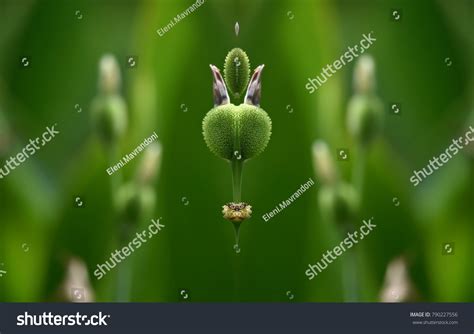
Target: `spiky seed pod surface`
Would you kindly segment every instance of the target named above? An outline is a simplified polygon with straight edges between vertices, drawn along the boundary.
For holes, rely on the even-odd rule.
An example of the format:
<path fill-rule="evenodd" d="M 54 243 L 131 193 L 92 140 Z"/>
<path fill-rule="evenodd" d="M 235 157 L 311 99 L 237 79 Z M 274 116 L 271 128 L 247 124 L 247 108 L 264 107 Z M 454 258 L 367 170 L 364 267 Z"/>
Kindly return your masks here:
<path fill-rule="evenodd" d="M 118 95 L 99 95 L 93 101 L 91 109 L 92 122 L 99 136 L 106 144 L 110 144 L 116 141 L 123 136 L 127 127 L 127 121 L 128 123 L 125 101 Z"/>
<path fill-rule="evenodd" d="M 237 106 L 231 104 L 227 104 L 211 109 L 206 115 L 203 121 L 203 133 L 205 141 L 211 152 L 224 159 L 229 160 L 234 160 L 237 152 L 240 161 L 244 161 L 254 157 L 263 152 L 270 139 L 271 133 L 271 119 L 263 109 L 255 106 L 244 104 Z"/>
<path fill-rule="evenodd" d="M 351 185 L 344 183 L 340 183 L 333 186 L 323 186 L 320 190 L 318 198 L 320 207 L 323 215 L 327 219 L 336 223 L 341 226 L 344 226 L 353 222 L 356 217 L 359 205 L 359 198 L 355 190 Z"/>
<path fill-rule="evenodd" d="M 136 224 L 142 220 L 145 219 L 151 215 L 153 211 L 155 203 L 155 193 L 152 187 L 148 186 L 140 186 L 135 183 L 131 182 L 120 187 L 117 196 L 117 207 L 120 217 L 124 222 Z"/>
<path fill-rule="evenodd" d="M 374 95 L 363 95 L 357 94 L 352 97 L 348 105 L 347 122 L 347 128 L 351 135 L 362 144 L 366 144 L 372 141 L 377 136 L 381 129 L 383 122 L 383 106 L 381 101 Z"/>
<path fill-rule="evenodd" d="M 242 49 L 238 48 L 234 48 L 227 54 L 224 65 L 224 78 L 227 88 L 231 94 L 234 100 L 240 100 L 244 94 L 250 79 L 250 64 L 249 59 L 247 55 Z"/>

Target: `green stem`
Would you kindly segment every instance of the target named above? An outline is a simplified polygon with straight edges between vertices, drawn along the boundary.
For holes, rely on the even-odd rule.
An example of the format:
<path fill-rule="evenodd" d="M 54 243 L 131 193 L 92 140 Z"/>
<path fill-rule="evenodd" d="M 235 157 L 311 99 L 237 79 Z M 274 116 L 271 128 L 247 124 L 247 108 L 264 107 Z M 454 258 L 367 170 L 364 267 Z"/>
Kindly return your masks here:
<path fill-rule="evenodd" d="M 363 196 L 364 178 L 366 154 L 366 148 L 362 145 L 358 145 L 356 152 L 356 158 L 355 165 L 353 169 L 353 174 L 352 179 L 355 189 L 358 193 L 361 200 L 362 200 Z"/>
<path fill-rule="evenodd" d="M 240 228 L 241 223 L 233 223 L 235 235 L 235 245 L 239 245 Z"/>
<path fill-rule="evenodd" d="M 118 264 L 116 295 L 116 302 L 129 302 L 130 296 L 130 291 L 132 279 L 132 267 L 131 258 L 127 258 L 124 262 Z"/>
<path fill-rule="evenodd" d="M 117 264 L 117 275 L 115 297 L 115 301 L 122 302 L 129 301 L 132 276 L 132 266 L 131 259 L 125 259 L 127 260 Z M 120 169 L 110 176 L 110 186 L 114 212 L 114 220 L 120 220 L 117 209 L 117 198 L 120 186 L 122 185 L 122 175 Z M 119 232 L 118 239 L 119 246 L 120 246 L 128 242 L 129 232 L 129 225 L 125 222 L 120 221 L 118 228 Z M 117 144 L 113 143 L 110 148 L 109 161 L 109 166 L 115 165 L 120 159 L 119 152 L 119 148 Z"/>
<path fill-rule="evenodd" d="M 241 201 L 242 174 L 243 162 L 234 158 L 231 163 L 232 170 L 233 190 L 233 203 L 240 203 Z M 235 245 L 239 245 L 239 237 L 240 223 L 233 223 L 235 235 Z"/>
<path fill-rule="evenodd" d="M 342 280 L 344 295 L 344 302 L 358 302 L 358 285 L 357 262 L 357 256 L 356 249 L 348 249 L 344 256 L 343 260 L 342 269 Z M 349 228 L 346 230 L 349 231 Z"/>
<path fill-rule="evenodd" d="M 117 271 L 116 292 L 115 296 L 117 302 L 128 302 L 130 298 L 130 293 L 132 282 L 132 274 L 133 258 L 125 258 L 125 260 L 117 264 Z M 122 245 L 127 244 L 128 240 L 130 240 L 132 231 L 132 227 L 134 224 L 124 221 L 120 224 L 119 247 L 122 247 Z"/>
<path fill-rule="evenodd" d="M 111 194 L 114 207 L 115 212 L 116 211 L 116 207 L 117 201 L 116 201 L 119 189 L 120 186 L 122 182 L 122 177 L 121 172 L 122 171 L 118 170 L 108 177 L 110 177 L 110 182 Z M 117 144 L 112 144 L 110 149 L 109 160 L 109 166 L 114 166 L 119 160 L 120 159 L 119 154 L 119 149 Z"/>
<path fill-rule="evenodd" d="M 237 203 L 241 202 L 241 192 L 242 180 L 243 162 L 234 158 L 231 163 L 232 170 L 233 190 L 233 203 Z"/>

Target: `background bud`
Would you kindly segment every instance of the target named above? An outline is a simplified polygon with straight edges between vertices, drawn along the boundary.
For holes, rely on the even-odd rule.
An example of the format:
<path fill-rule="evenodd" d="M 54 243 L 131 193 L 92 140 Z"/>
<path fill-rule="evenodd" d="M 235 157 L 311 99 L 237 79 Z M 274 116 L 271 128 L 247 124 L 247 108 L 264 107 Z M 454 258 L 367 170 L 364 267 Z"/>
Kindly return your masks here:
<path fill-rule="evenodd" d="M 138 185 L 134 182 L 131 182 L 120 187 L 117 197 L 117 207 L 120 218 L 127 224 L 136 224 L 143 220 L 148 219 L 153 213 L 155 202 L 155 194 L 152 187 L 148 186 L 142 186 Z"/>
<path fill-rule="evenodd" d="M 125 132 L 128 124 L 126 106 L 124 100 L 118 95 L 98 95 L 93 101 L 91 109 L 91 113 L 93 125 L 100 137 L 107 145 L 115 142 L 122 137 Z"/>
<path fill-rule="evenodd" d="M 346 225 L 354 221 L 356 217 L 359 205 L 359 198 L 355 190 L 351 185 L 344 183 L 340 183 L 332 186 L 323 186 L 319 192 L 318 199 L 322 214 L 328 221 L 332 221 L 342 226 Z"/>
<path fill-rule="evenodd" d="M 161 161 L 162 148 L 160 142 L 153 142 L 146 148 L 142 159 L 140 164 L 138 168 L 137 177 L 140 184 L 152 184 L 156 176 L 159 172 Z"/>
<path fill-rule="evenodd" d="M 380 301 L 385 302 L 412 302 L 417 300 L 417 293 L 412 282 L 410 280 L 407 262 L 404 257 L 397 257 L 388 264 L 385 275 L 384 285 L 380 293 Z"/>
<path fill-rule="evenodd" d="M 258 155 L 264 150 L 270 139 L 271 133 L 271 120 L 265 111 L 258 107 L 245 104 L 238 106 L 231 104 L 227 104 L 211 109 L 206 115 L 203 121 L 203 133 L 206 144 L 213 153 L 222 158 L 228 160 L 232 160 L 239 156 L 239 160 L 244 161 Z"/>
<path fill-rule="evenodd" d="M 376 86 L 375 71 L 375 63 L 372 56 L 366 54 L 360 57 L 355 65 L 353 81 L 354 79 L 354 92 L 361 94 L 370 94 L 375 93 Z"/>
<path fill-rule="evenodd" d="M 250 77 L 250 63 L 247 55 L 242 49 L 238 48 L 234 48 L 227 54 L 224 65 L 224 78 L 227 88 L 231 94 L 233 99 L 240 100 L 243 96 L 247 87 Z"/>
<path fill-rule="evenodd" d="M 349 102 L 347 117 L 347 128 L 351 135 L 362 144 L 366 144 L 373 140 L 376 135 L 380 132 L 383 120 L 383 106 L 380 100 L 374 95 L 362 95 L 358 94 L 353 96 Z"/>
<path fill-rule="evenodd" d="M 332 157 L 328 145 L 324 141 L 320 140 L 316 140 L 313 144 L 312 149 L 313 165 L 316 173 L 318 177 L 323 183 L 328 184 L 333 184 L 338 178 L 338 174 Z"/>
<path fill-rule="evenodd" d="M 65 277 L 56 294 L 55 299 L 60 301 L 75 302 L 94 302 L 95 295 L 90 282 L 88 270 L 86 264 L 80 259 L 76 257 L 72 257 L 67 260 L 66 266 Z"/>
<path fill-rule="evenodd" d="M 118 64 L 116 58 L 112 55 L 104 55 L 101 59 L 99 65 L 99 77 L 98 88 L 100 93 L 105 94 L 115 94 L 119 92 L 121 81 L 121 76 Z"/>

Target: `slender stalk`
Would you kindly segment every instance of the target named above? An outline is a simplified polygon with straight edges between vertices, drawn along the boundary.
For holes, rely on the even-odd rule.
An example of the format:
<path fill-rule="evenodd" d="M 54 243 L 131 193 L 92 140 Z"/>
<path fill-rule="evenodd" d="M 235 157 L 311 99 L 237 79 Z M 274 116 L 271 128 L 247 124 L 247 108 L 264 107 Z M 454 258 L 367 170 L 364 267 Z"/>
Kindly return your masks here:
<path fill-rule="evenodd" d="M 365 146 L 358 144 L 356 151 L 356 158 L 355 165 L 353 169 L 352 181 L 356 191 L 359 195 L 359 198 L 362 199 L 363 197 L 364 178 L 365 172 L 366 150 Z"/>
<path fill-rule="evenodd" d="M 122 179 L 121 170 L 119 169 L 111 175 L 109 176 L 110 178 L 110 183 L 111 195 L 114 207 L 115 213 L 116 211 L 116 204 L 117 204 L 116 200 L 119 188 L 121 183 L 122 183 Z M 119 150 L 118 145 L 114 143 L 115 144 L 112 144 L 110 148 L 109 161 L 109 166 L 112 166 L 116 164 L 119 160 L 120 159 L 119 154 Z"/>
<path fill-rule="evenodd" d="M 343 258 L 342 269 L 342 280 L 344 295 L 344 302 L 358 302 L 358 284 L 357 261 L 357 256 L 356 249 L 348 249 Z"/>
<path fill-rule="evenodd" d="M 129 301 L 132 276 L 132 266 L 131 259 L 126 259 L 128 260 L 117 264 L 117 276 L 116 283 L 115 300 L 119 302 Z M 120 186 L 122 183 L 122 178 L 121 171 L 119 170 L 110 175 L 110 183 L 111 195 L 113 203 L 114 213 L 114 219 L 119 220 L 117 208 L 117 198 Z M 119 247 L 128 242 L 129 231 L 127 222 L 120 221 L 118 228 L 119 232 L 118 239 L 118 243 Z M 119 149 L 117 144 L 113 143 L 110 148 L 109 161 L 109 166 L 115 165 L 120 158 L 119 155 Z"/>
<path fill-rule="evenodd" d="M 233 190 L 233 202 L 238 203 L 241 201 L 241 194 L 242 178 L 242 174 L 243 162 L 234 158 L 231 163 L 232 170 Z"/>
<path fill-rule="evenodd" d="M 241 202 L 241 194 L 242 178 L 242 174 L 243 162 L 235 158 L 231 162 L 232 171 L 233 189 L 233 203 L 237 203 Z M 235 235 L 235 245 L 239 245 L 239 239 L 240 223 L 233 223 Z"/>
<path fill-rule="evenodd" d="M 132 281 L 132 268 L 133 264 L 132 262 L 133 258 L 126 258 L 124 261 L 117 264 L 117 270 L 116 293 L 116 301 L 121 302 L 128 302 L 130 298 L 130 293 Z M 119 241 L 119 247 L 127 243 L 130 238 L 130 226 L 133 225 L 126 222 L 121 225 L 121 231 Z"/>
<path fill-rule="evenodd" d="M 232 171 L 233 193 L 233 202 L 237 203 L 241 202 L 242 170 L 243 172 L 243 161 L 234 157 L 231 163 Z M 239 290 L 240 264 L 240 260 L 236 258 L 236 262 L 234 262 L 234 272 L 235 276 L 234 287 L 234 298 L 237 302 L 240 288 Z M 234 251 L 240 252 L 239 244 L 240 228 L 241 223 L 233 223 L 235 239 Z M 239 249 L 239 251 L 236 250 Z"/>

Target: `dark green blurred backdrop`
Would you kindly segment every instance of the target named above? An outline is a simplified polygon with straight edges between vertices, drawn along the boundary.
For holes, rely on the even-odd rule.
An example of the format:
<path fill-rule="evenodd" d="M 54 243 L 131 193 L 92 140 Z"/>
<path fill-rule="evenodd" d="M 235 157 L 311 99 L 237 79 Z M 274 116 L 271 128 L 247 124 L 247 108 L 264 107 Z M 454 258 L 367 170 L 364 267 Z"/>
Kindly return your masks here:
<path fill-rule="evenodd" d="M 194 1 L 144 1 L 120 0 L 56 1 L 0 0 L 0 113 L 4 138 L 2 164 L 48 126 L 57 122 L 60 135 L 0 182 L 0 268 L 8 272 L 0 278 L 0 301 L 39 301 L 52 300 L 65 275 L 65 257 L 76 256 L 86 262 L 97 301 L 112 301 L 116 270 L 98 282 L 92 274 L 96 264 L 104 262 L 117 246 L 117 226 L 112 209 L 105 152 L 92 131 L 89 106 L 97 91 L 98 60 L 106 52 L 117 56 L 123 76 L 122 92 L 129 108 L 129 128 L 120 148 L 121 154 L 128 153 L 155 130 L 163 147 L 162 166 L 156 183 L 157 205 L 153 218 L 162 217 L 166 228 L 133 255 L 132 301 L 180 301 L 180 291 L 185 288 L 191 301 L 343 301 L 340 260 L 310 282 L 303 271 L 342 240 L 334 227 L 322 221 L 316 199 L 320 187 L 312 166 L 311 145 L 317 137 L 325 140 L 333 147 L 353 148 L 345 127 L 346 105 L 352 93 L 352 75 L 355 61 L 340 70 L 312 96 L 304 87 L 308 78 L 316 76 L 326 64 L 331 63 L 366 33 L 373 31 L 377 40 L 370 50 L 377 65 L 378 94 L 384 102 L 386 112 L 383 133 L 375 142 L 368 156 L 361 220 L 374 215 L 378 230 L 357 246 L 361 301 L 378 301 L 388 263 L 401 254 L 408 258 L 411 279 L 423 301 L 473 301 L 473 156 L 467 148 L 415 189 L 409 181 L 412 171 L 424 167 L 430 158 L 444 151 L 466 129 L 473 110 L 473 2 L 469 0 L 447 1 L 385 1 L 209 0 L 161 37 L 155 32 Z M 253 218 L 242 225 L 239 255 L 234 252 L 232 225 L 222 219 L 221 206 L 232 198 L 230 166 L 212 155 L 202 139 L 201 121 L 212 105 L 212 80 L 209 63 L 222 67 L 226 53 L 233 47 L 242 47 L 250 57 L 252 69 L 264 63 L 261 105 L 273 120 L 272 139 L 263 154 L 245 165 L 242 198 L 253 205 Z M 317 184 L 276 217 L 265 223 L 260 217 L 296 191 L 311 176 Z M 455 255 L 442 256 L 442 243 L 455 241 Z M 402 103 L 401 116 L 389 115 L 388 103 Z M 350 178 L 351 161 L 337 163 L 345 178 Z M 132 176 L 138 159 L 122 168 L 126 179 Z M 138 56 L 137 68 L 127 68 L 126 56 Z M 402 9 L 401 21 L 392 20 L 391 9 Z M 85 208 L 76 208 L 73 201 L 76 196 L 84 198 Z M 31 66 L 23 68 L 19 59 L 27 55 Z M 238 38 L 233 31 L 236 21 L 241 25 Z M 401 203 L 397 208 L 391 200 L 396 196 Z M 139 223 L 143 229 L 148 220 Z"/>

